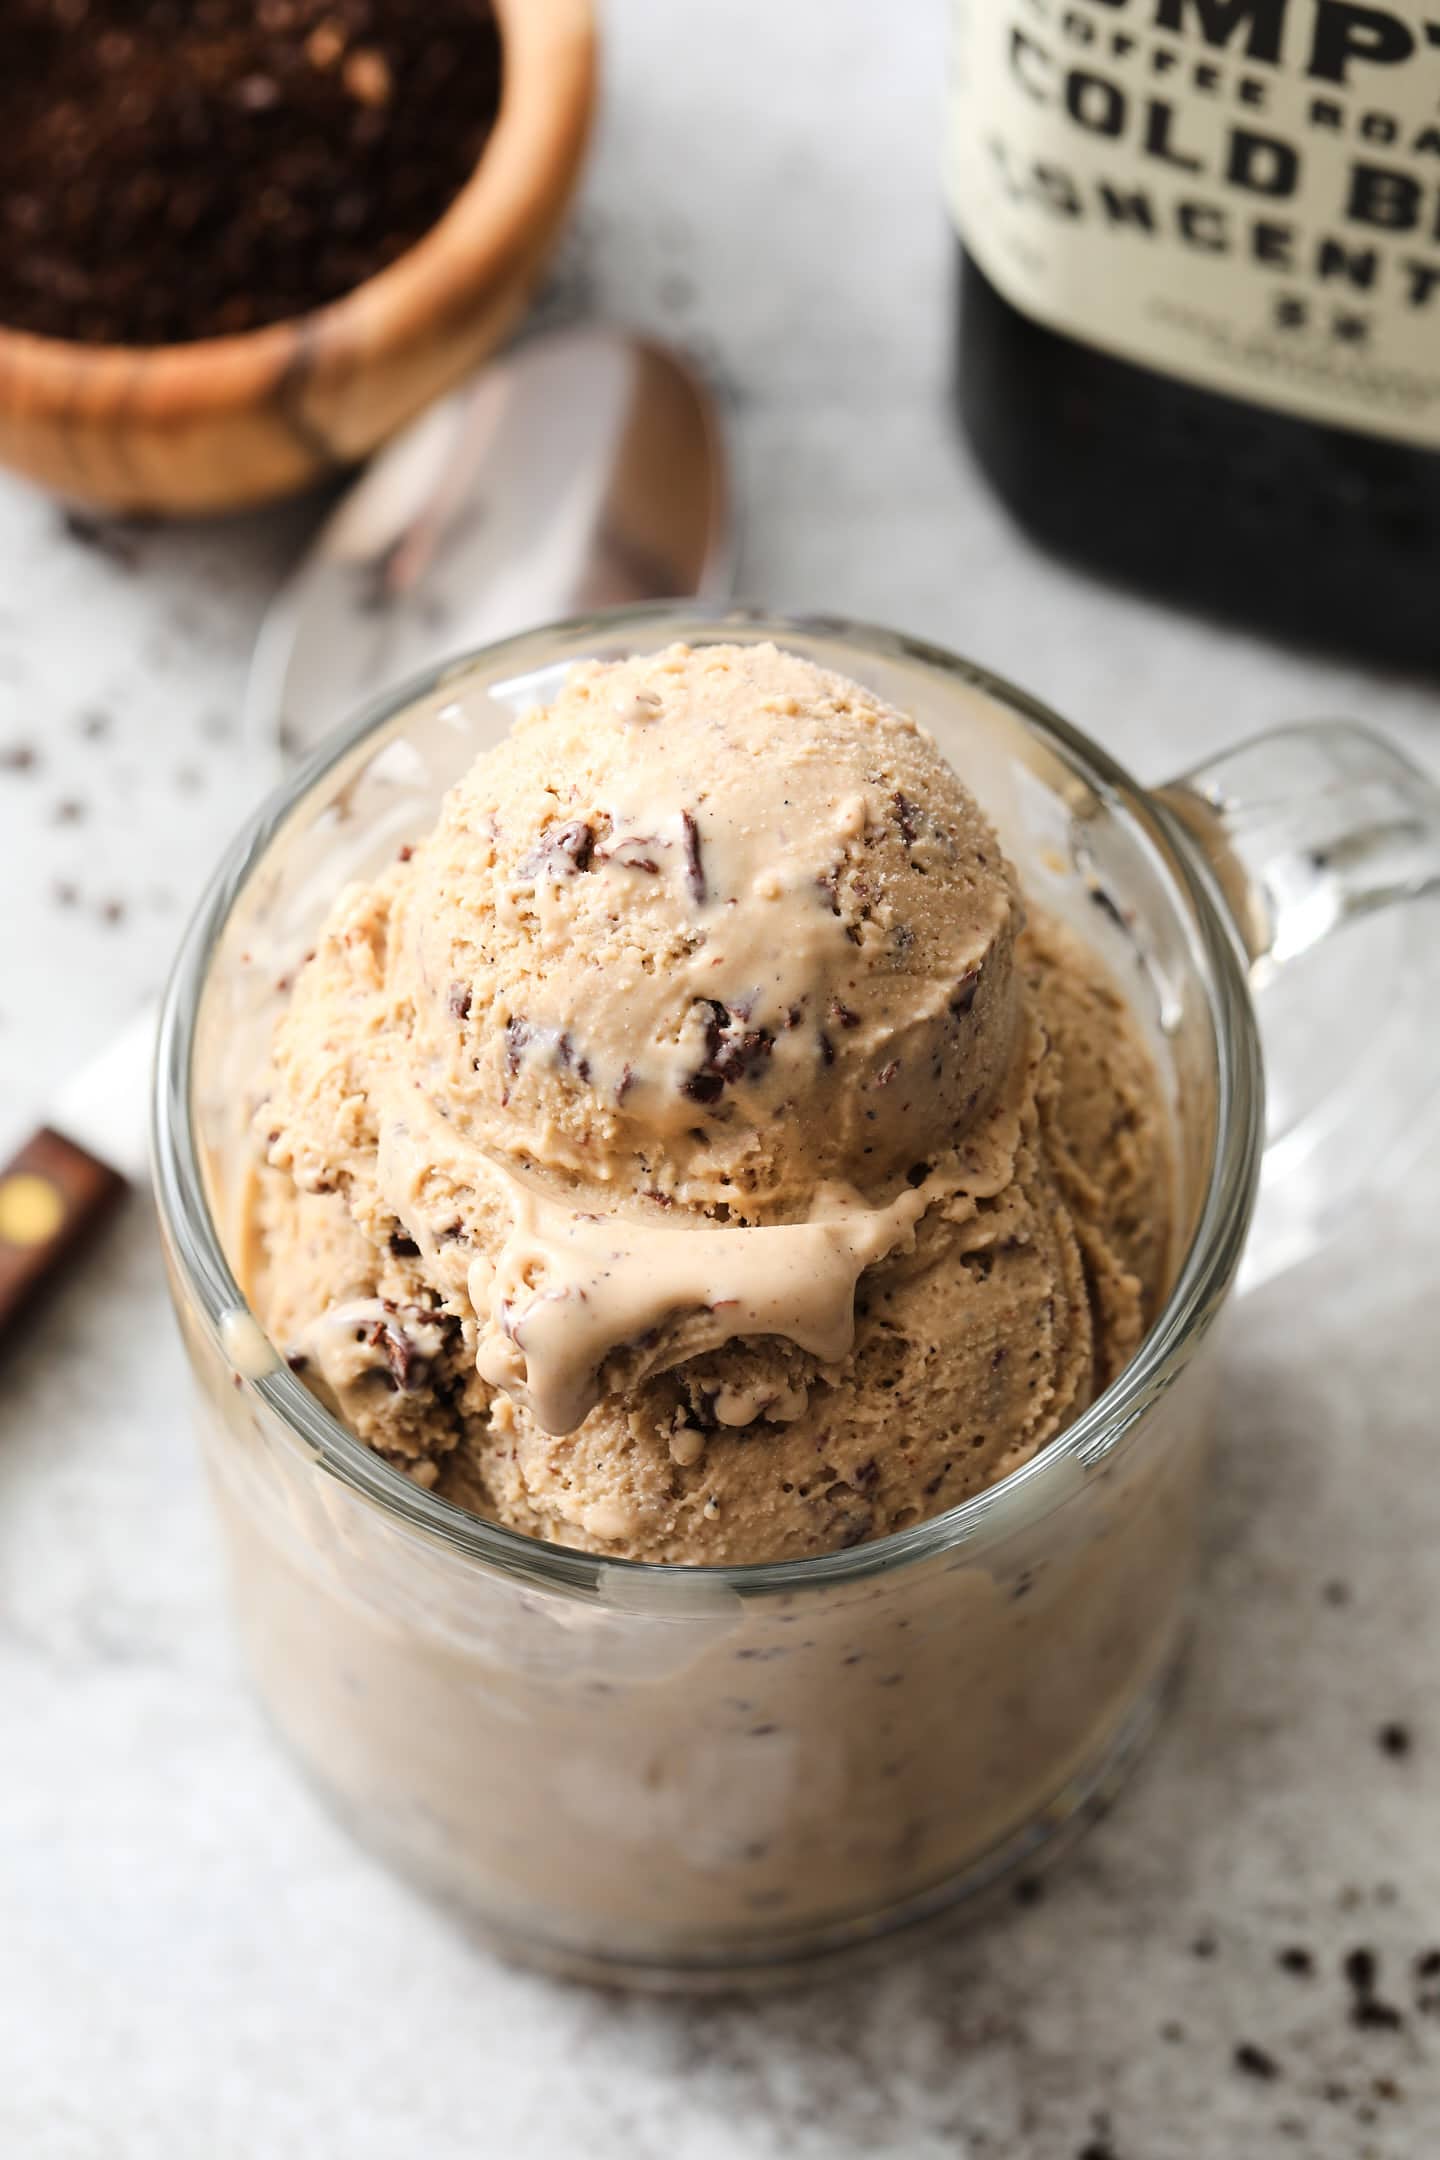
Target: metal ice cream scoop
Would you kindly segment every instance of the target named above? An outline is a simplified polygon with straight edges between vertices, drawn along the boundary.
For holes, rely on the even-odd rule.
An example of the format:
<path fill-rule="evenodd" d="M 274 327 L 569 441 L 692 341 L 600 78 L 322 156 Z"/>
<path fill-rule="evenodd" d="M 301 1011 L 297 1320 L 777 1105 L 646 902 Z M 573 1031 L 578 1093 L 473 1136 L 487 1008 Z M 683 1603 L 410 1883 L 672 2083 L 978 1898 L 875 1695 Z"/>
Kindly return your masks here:
<path fill-rule="evenodd" d="M 534 624 L 601 606 L 728 592 L 733 555 L 726 461 L 713 399 L 695 373 L 671 350 L 602 325 L 586 325 L 531 341 L 434 406 L 391 443 L 346 496 L 269 612 L 255 654 L 246 705 L 252 740 L 268 741 L 278 725 L 284 754 L 306 753 L 344 716 L 448 653 L 462 653 Z"/>

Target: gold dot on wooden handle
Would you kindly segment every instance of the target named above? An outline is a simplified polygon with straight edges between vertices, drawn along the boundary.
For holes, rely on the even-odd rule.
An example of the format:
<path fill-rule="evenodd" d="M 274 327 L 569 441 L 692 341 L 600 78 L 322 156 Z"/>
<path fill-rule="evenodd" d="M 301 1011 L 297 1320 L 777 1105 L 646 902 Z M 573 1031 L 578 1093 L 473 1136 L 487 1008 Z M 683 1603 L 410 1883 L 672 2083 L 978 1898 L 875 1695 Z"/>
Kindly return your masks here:
<path fill-rule="evenodd" d="M 65 1203 L 57 1187 L 48 1180 L 35 1174 L 16 1173 L 0 1182 L 0 1241 L 23 1247 L 38 1245 L 53 1237 L 63 1224 L 65 1217 Z"/>

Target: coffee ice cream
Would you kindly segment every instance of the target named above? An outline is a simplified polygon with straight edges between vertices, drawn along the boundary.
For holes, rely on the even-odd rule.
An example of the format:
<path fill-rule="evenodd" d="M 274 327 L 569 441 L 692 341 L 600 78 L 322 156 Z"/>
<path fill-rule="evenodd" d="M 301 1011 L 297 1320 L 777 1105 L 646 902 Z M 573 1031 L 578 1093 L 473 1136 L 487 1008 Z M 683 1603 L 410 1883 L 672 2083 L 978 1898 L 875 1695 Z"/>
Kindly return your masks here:
<path fill-rule="evenodd" d="M 710 646 L 577 667 L 551 706 L 530 713 L 451 790 L 434 832 L 337 900 L 280 1018 L 267 1086 L 248 1294 L 274 1342 L 361 1438 L 420 1483 L 515 1529 L 618 1558 L 740 1563 L 829 1552 L 941 1512 L 1027 1461 L 1084 1408 L 1131 1357 L 1167 1283 L 1173 1215 L 1169 1119 L 1147 1046 L 1104 966 L 1072 929 L 1029 911 L 988 820 L 922 728 L 857 685 L 770 645 Z"/>

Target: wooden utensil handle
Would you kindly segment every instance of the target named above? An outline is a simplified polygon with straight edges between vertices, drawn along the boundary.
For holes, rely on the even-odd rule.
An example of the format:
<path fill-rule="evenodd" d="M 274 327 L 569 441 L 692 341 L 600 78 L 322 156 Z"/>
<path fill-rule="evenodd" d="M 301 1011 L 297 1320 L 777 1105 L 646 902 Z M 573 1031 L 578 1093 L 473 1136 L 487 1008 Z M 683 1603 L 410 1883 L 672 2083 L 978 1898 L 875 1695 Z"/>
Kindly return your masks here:
<path fill-rule="evenodd" d="M 34 1297 L 62 1276 L 68 1262 L 126 1190 L 125 1181 L 116 1171 L 55 1131 L 42 1127 L 0 1172 L 0 1342 Z"/>

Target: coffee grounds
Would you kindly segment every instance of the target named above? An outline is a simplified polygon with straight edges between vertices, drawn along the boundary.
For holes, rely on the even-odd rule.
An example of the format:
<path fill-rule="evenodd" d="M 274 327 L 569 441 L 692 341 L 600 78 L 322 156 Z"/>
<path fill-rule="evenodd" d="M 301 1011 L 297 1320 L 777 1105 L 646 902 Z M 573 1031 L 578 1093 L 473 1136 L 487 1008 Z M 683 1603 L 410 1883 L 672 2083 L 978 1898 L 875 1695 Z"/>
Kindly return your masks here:
<path fill-rule="evenodd" d="M 501 91 L 501 48 L 490 0 L 4 0 L 0 8 L 0 324 L 85 343 L 164 344 L 251 330 L 336 299 L 394 260 L 440 218 L 471 174 L 493 125 Z"/>

